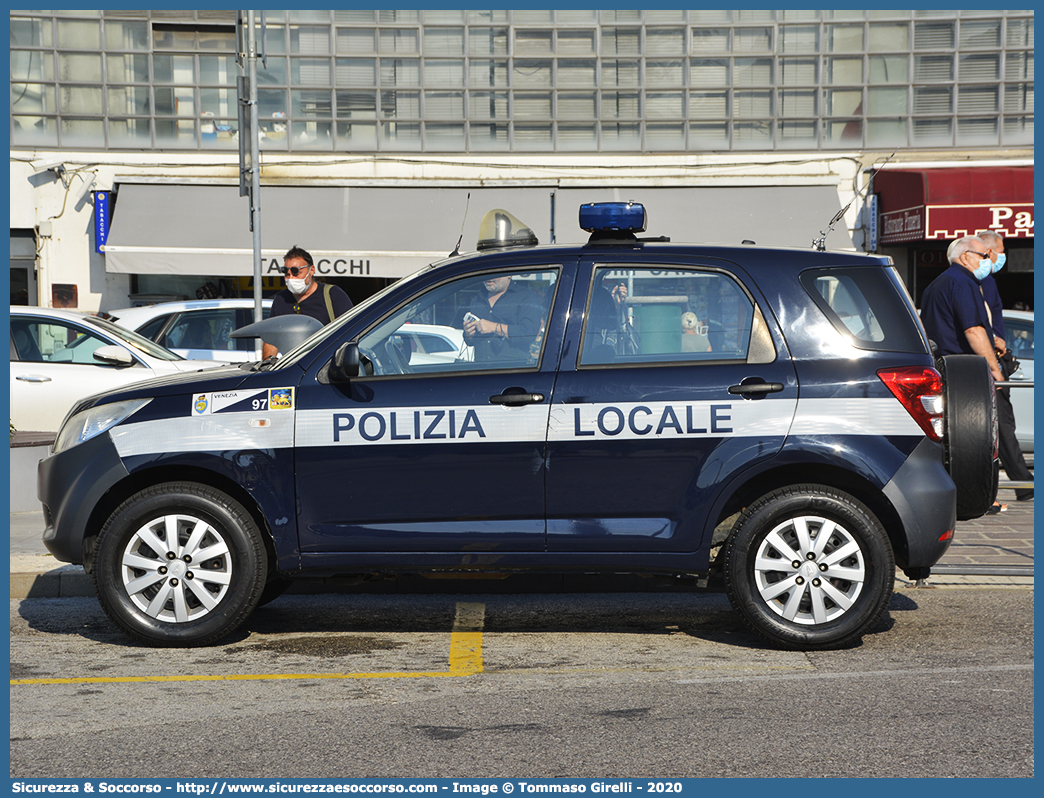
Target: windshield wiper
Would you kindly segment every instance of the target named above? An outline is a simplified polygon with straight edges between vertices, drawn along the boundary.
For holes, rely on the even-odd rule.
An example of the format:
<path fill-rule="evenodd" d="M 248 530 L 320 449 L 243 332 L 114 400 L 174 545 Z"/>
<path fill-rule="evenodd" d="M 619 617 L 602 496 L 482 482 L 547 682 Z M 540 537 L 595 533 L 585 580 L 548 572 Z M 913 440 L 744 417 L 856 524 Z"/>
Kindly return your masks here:
<path fill-rule="evenodd" d="M 265 371 L 274 366 L 278 358 L 278 355 L 273 355 L 259 362 L 250 363 L 248 367 L 250 371 Z"/>

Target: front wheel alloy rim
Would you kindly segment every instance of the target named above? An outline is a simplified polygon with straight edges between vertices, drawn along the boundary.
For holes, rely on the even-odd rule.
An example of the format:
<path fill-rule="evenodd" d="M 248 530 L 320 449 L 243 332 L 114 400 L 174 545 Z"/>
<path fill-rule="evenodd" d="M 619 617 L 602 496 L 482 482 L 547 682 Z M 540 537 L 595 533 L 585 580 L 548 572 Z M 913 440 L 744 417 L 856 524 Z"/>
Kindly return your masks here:
<path fill-rule="evenodd" d="M 866 565 L 863 551 L 855 537 L 836 522 L 817 516 L 801 516 L 784 522 L 772 529 L 758 547 L 753 566 L 757 588 L 761 597 L 772 611 L 788 621 L 803 625 L 823 624 L 838 619 L 853 606 L 861 593 L 866 579 Z"/>
<path fill-rule="evenodd" d="M 134 533 L 123 552 L 121 563 L 122 582 L 129 598 L 144 614 L 161 621 L 181 623 L 197 620 L 212 611 L 225 596 L 232 578 L 232 563 L 230 549 L 222 534 L 206 521 L 192 516 L 172 514 L 149 521 Z"/>

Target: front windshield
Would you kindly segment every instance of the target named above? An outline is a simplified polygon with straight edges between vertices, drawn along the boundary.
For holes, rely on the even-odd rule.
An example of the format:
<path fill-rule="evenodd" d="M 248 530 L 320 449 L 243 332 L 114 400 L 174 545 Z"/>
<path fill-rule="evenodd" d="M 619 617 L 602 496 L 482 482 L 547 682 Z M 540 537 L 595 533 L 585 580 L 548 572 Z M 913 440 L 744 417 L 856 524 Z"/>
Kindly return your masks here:
<path fill-rule="evenodd" d="M 341 328 L 351 321 L 358 314 L 383 297 L 394 288 L 398 288 L 413 281 L 432 267 L 428 266 L 396 282 L 392 283 L 353 307 L 347 312 L 319 330 L 299 345 L 285 354 L 279 357 L 272 368 L 279 369 L 297 362 L 332 335 L 337 335 Z"/>
<path fill-rule="evenodd" d="M 184 358 L 131 330 L 116 325 L 109 321 L 96 316 L 84 316 L 84 321 L 103 330 L 109 335 L 117 338 L 126 345 L 157 359 L 167 361 L 175 361 L 184 360 Z"/>

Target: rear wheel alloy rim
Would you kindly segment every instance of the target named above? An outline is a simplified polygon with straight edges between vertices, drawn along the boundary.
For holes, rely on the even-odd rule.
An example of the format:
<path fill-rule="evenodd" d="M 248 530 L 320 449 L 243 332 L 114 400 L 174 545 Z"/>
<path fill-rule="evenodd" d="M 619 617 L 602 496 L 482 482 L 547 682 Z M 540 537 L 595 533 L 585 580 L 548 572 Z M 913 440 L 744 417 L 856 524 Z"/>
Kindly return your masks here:
<path fill-rule="evenodd" d="M 134 533 L 123 552 L 121 560 L 121 578 L 128 596 L 135 606 L 150 617 L 166 622 L 181 623 L 197 620 L 211 612 L 221 601 L 227 592 L 232 578 L 232 562 L 229 547 L 221 533 L 206 521 L 189 515 L 171 514 L 149 521 Z"/>
<path fill-rule="evenodd" d="M 831 520 L 816 516 L 801 516 L 784 522 L 775 527 L 759 545 L 754 561 L 754 574 L 759 594 L 772 611 L 786 620 L 803 625 L 818 625 L 838 619 L 853 606 L 861 593 L 866 579 L 866 568 L 864 554 L 857 540 L 843 527 Z"/>

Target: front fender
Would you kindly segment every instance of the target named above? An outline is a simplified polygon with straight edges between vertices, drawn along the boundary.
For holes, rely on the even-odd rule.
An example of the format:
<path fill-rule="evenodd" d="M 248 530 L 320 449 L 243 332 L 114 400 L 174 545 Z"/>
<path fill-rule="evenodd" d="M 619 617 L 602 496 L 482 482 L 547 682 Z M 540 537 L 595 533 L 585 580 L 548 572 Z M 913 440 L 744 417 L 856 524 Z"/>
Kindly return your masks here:
<path fill-rule="evenodd" d="M 247 506 L 270 533 L 280 570 L 291 570 L 297 567 L 299 556 L 296 501 L 293 480 L 293 449 L 249 449 L 134 456 L 125 459 L 125 464 L 132 483 L 147 484 L 178 479 L 201 482 L 223 490 Z"/>

